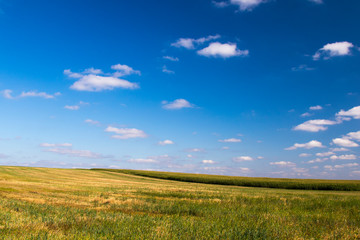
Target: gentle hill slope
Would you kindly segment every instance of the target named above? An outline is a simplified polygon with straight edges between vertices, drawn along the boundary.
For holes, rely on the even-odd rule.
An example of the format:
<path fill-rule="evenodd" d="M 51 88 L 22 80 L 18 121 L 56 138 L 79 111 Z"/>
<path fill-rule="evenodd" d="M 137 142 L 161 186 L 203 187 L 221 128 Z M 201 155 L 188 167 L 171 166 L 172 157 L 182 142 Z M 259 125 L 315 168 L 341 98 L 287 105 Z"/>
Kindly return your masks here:
<path fill-rule="evenodd" d="M 122 173 L 135 175 L 154 178 L 187 182 L 192 182 L 210 184 L 228 185 L 252 187 L 274 188 L 285 189 L 321 190 L 344 191 L 360 191 L 360 180 L 327 180 L 305 179 L 292 179 L 270 178 L 237 177 L 218 175 L 192 174 L 187 173 L 167 172 L 137 170 L 115 169 L 91 169 L 97 171 L 105 171 Z"/>

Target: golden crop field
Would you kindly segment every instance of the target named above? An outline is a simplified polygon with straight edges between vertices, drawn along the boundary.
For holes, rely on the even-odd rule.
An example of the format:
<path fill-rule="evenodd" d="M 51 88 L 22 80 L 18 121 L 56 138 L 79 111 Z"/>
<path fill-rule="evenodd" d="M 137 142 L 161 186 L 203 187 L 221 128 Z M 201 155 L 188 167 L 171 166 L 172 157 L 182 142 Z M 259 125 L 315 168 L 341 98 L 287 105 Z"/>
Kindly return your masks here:
<path fill-rule="evenodd" d="M 1 166 L 0 171 L 0 239 L 7 239 L 360 239 L 360 191 L 336 191 L 300 190 L 220 185 L 175 181 L 100 170 L 60 169 L 16 167 Z"/>

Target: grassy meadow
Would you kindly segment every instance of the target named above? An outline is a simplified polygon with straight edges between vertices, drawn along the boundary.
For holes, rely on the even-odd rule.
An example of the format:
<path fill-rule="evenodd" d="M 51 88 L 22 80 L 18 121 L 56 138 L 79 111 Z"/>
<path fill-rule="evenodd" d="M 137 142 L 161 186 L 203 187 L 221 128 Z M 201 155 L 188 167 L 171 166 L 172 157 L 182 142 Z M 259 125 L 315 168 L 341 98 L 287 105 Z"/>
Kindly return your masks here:
<path fill-rule="evenodd" d="M 360 191 L 303 190 L 251 187 L 208 184 L 167 180 L 104 170 L 95 170 L 34 168 L 0 166 L 0 239 L 360 239 Z M 348 184 L 360 184 L 356 180 Z"/>

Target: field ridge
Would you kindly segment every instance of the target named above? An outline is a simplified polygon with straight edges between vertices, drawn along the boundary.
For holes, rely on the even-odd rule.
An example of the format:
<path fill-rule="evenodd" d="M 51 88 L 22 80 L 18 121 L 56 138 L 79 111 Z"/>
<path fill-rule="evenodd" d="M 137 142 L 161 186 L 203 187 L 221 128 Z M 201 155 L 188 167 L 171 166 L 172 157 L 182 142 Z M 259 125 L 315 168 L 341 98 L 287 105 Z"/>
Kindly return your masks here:
<path fill-rule="evenodd" d="M 284 189 L 314 190 L 344 191 L 360 191 L 360 180 L 332 180 L 310 179 L 300 179 L 276 178 L 241 177 L 218 175 L 195 174 L 189 173 L 167 172 L 123 169 L 107 169 L 93 168 L 92 171 L 104 171 L 128 174 L 146 177 L 169 180 L 209 184 L 228 185 L 250 187 L 275 188 Z"/>

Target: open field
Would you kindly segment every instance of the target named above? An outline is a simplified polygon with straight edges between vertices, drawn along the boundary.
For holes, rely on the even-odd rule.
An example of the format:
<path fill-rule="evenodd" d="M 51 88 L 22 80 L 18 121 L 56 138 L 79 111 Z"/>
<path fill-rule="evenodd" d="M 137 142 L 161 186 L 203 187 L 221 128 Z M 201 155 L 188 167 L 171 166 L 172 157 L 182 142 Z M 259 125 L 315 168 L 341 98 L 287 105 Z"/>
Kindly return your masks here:
<path fill-rule="evenodd" d="M 135 175 L 154 178 L 187 182 L 192 182 L 210 184 L 228 185 L 252 187 L 274 188 L 287 189 L 319 190 L 351 191 L 360 191 L 360 180 L 329 180 L 307 179 L 262 178 L 246 177 L 238 177 L 218 175 L 192 174 L 186 173 L 167 172 L 121 169 L 91 169 L 97 171 L 105 171 L 116 172 Z"/>
<path fill-rule="evenodd" d="M 12 167 L 0 167 L 0 239 L 175 239 L 348 239 L 360 239 L 360 191 L 325 191 L 243 187 L 227 185 L 218 185 L 184 182 L 142 177 L 118 172 L 82 170 Z"/>

